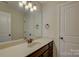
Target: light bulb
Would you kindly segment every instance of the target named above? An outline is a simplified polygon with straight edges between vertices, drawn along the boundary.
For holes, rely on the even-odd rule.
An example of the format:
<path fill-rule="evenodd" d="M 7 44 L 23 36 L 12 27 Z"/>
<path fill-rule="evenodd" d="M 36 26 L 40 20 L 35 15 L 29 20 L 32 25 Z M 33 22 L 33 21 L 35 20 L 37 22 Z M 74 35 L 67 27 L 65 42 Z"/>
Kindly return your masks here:
<path fill-rule="evenodd" d="M 33 12 L 33 8 L 30 8 L 30 11 Z"/>
<path fill-rule="evenodd" d="M 33 9 L 36 10 L 37 10 L 37 6 L 33 6 Z"/>
<path fill-rule="evenodd" d="M 29 9 L 28 5 L 26 5 L 25 8 L 27 11 Z"/>
<path fill-rule="evenodd" d="M 25 6 L 26 2 L 26 1 L 22 1 L 22 2 Z"/>
<path fill-rule="evenodd" d="M 32 3 L 30 1 L 28 4 L 29 8 L 33 7 L 32 6 Z"/>
<path fill-rule="evenodd" d="M 19 2 L 19 6 L 22 7 L 23 7 L 23 3 L 21 2 Z"/>

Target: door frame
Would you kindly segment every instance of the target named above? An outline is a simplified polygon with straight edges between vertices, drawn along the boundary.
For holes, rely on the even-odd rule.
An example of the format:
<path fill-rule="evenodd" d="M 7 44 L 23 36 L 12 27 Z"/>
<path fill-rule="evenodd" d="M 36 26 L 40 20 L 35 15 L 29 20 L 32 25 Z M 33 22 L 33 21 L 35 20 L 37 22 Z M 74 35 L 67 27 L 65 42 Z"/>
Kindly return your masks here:
<path fill-rule="evenodd" d="M 0 13 L 7 14 L 9 17 L 9 33 L 11 34 L 10 39 L 11 41 L 12 39 L 12 34 L 11 29 L 12 31 L 11 26 L 11 13 L 10 12 L 0 11 Z M 8 35 L 9 35 L 9 34 L 8 33 Z"/>
<path fill-rule="evenodd" d="M 58 17 L 57 18 L 58 18 L 58 29 L 60 29 L 58 30 L 59 31 L 59 40 L 58 41 L 59 41 L 59 45 L 58 45 L 59 47 L 58 47 L 58 51 L 59 51 L 58 56 L 60 56 L 60 48 L 62 48 L 60 47 L 60 41 L 61 39 L 60 39 L 60 33 L 61 33 L 61 24 L 60 24 L 61 23 L 61 8 L 62 8 L 62 6 L 65 6 L 69 4 L 71 5 L 74 3 L 74 4 L 78 2 L 72 1 L 69 2 L 69 1 L 68 2 L 62 3 L 58 5 L 57 8 L 58 10 L 57 11 L 58 11 Z M 79 3 L 79 2 L 78 3 Z"/>

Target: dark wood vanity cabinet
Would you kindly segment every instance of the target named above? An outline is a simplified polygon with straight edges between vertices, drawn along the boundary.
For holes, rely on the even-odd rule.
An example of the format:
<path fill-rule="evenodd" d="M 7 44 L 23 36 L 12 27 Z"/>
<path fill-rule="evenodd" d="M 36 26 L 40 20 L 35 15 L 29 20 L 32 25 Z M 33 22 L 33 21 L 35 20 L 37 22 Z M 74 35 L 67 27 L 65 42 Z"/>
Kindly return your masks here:
<path fill-rule="evenodd" d="M 53 57 L 53 41 L 50 42 L 46 45 L 36 51 L 26 57 Z"/>

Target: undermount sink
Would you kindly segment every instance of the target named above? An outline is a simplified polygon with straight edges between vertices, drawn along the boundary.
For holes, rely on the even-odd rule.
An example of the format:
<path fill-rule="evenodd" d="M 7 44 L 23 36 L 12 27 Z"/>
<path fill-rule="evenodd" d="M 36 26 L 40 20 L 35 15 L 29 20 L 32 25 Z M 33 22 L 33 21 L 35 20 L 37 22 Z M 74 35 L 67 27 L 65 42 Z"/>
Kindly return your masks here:
<path fill-rule="evenodd" d="M 14 46 L 21 44 L 26 43 L 26 46 L 29 47 L 33 47 L 33 46 L 41 44 L 42 43 L 38 41 L 40 40 L 34 40 L 30 43 L 27 43 L 25 40 L 21 39 L 19 40 L 12 41 L 8 42 L 3 43 L 5 44 L 1 43 L 0 44 L 0 49 L 2 49 Z"/>
<path fill-rule="evenodd" d="M 15 40 L 15 41 L 3 44 L 0 43 L 0 49 L 2 49 L 14 46 L 21 44 L 26 43 L 27 48 L 28 47 L 32 47 L 36 45 L 41 44 L 38 40 L 34 40 L 30 43 L 28 43 L 24 40 L 23 39 L 21 40 Z"/>

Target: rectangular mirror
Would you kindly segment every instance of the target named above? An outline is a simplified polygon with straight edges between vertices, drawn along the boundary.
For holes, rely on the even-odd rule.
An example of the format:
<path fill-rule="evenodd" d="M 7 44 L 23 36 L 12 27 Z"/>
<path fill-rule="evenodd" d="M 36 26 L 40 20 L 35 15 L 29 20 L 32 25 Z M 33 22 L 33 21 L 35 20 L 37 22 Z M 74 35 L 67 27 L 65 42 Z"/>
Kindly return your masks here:
<path fill-rule="evenodd" d="M 29 37 L 29 36 L 33 37 L 38 38 L 42 36 L 42 14 L 41 9 L 42 11 L 41 4 L 38 2 L 31 2 L 33 6 L 34 5 L 38 7 L 37 8 L 35 11 L 29 10 L 31 9 L 26 10 L 23 5 L 23 7 L 20 5 L 19 7 L 19 1 L 6 1 L 4 2 L 0 2 L 0 42 L 4 42 L 9 41 L 21 39 L 25 37 Z"/>

